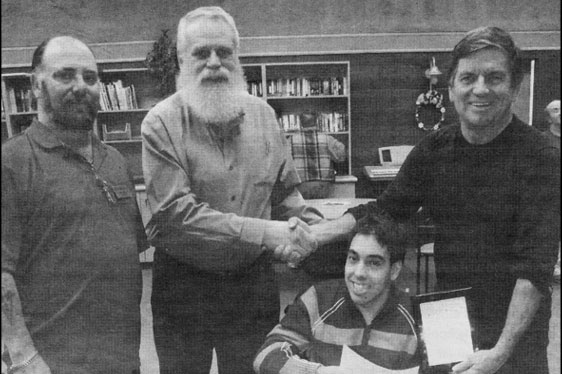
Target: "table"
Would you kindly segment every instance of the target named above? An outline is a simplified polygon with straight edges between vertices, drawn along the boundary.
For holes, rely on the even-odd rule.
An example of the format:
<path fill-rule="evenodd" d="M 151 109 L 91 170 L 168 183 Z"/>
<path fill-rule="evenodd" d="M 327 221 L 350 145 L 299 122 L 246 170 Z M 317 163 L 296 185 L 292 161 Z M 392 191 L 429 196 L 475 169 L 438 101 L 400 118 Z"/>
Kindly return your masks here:
<path fill-rule="evenodd" d="M 313 199 L 305 200 L 306 205 L 317 209 L 323 214 L 326 219 L 330 219 L 332 220 L 338 218 L 344 214 L 347 210 L 356 206 L 367 203 L 375 199 L 361 198 L 328 198 L 326 199 Z"/>

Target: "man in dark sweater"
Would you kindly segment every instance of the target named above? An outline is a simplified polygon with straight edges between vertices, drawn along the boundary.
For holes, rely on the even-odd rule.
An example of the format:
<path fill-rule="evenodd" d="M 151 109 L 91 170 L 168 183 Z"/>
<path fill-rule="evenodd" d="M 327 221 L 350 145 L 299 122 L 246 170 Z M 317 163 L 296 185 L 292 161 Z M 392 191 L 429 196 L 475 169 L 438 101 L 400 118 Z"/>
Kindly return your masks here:
<path fill-rule="evenodd" d="M 557 253 L 560 227 L 560 154 L 536 129 L 525 124 L 513 115 L 512 104 L 516 99 L 522 78 L 521 61 L 518 50 L 509 34 L 495 27 L 473 29 L 455 46 L 449 78 L 449 96 L 459 116 L 460 124 L 444 128 L 425 137 L 411 152 L 394 181 L 376 201 L 350 210 L 337 220 L 311 227 L 320 245 L 334 240 L 352 231 L 357 220 L 375 209 L 383 209 L 398 220 L 407 220 L 422 207 L 436 224 L 435 255 L 437 283 L 440 289 L 472 287 L 473 307 L 470 311 L 476 330 L 479 351 L 453 368 L 455 373 L 548 373 L 547 357 L 548 333 L 551 303 L 550 284 Z"/>

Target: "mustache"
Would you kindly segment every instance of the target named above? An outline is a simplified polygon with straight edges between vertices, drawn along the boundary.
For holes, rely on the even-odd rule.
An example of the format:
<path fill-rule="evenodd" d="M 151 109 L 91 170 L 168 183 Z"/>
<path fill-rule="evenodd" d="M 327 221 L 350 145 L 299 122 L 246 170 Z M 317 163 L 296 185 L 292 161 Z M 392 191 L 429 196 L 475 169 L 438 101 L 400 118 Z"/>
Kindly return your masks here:
<path fill-rule="evenodd" d="M 64 97 L 62 101 L 63 103 L 68 104 L 73 104 L 90 103 L 97 99 L 92 95 L 88 93 L 74 94 L 76 93 L 70 93 Z"/>
<path fill-rule="evenodd" d="M 61 103 L 63 107 L 68 107 L 85 106 L 90 113 L 94 115 L 98 112 L 101 108 L 99 101 L 99 97 L 95 97 L 95 96 L 88 93 L 84 94 L 75 94 L 71 93 L 62 99 L 62 103 Z"/>
<path fill-rule="evenodd" d="M 220 71 L 205 71 L 205 73 L 201 76 L 200 81 L 203 82 L 216 82 L 214 83 L 226 82 L 230 81 L 230 76 L 229 72 L 218 70 Z"/>

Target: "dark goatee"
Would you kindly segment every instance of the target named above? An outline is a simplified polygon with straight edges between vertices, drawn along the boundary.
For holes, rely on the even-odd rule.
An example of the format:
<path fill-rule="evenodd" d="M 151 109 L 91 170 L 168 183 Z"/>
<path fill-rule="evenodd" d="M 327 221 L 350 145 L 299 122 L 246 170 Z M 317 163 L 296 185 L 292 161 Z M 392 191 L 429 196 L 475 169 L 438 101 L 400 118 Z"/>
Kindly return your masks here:
<path fill-rule="evenodd" d="M 63 128 L 70 130 L 82 130 L 87 131 L 92 130 L 99 108 L 99 100 L 93 100 L 92 98 L 84 97 L 80 99 L 71 98 L 63 101 L 60 108 L 56 109 L 51 107 L 53 121 Z"/>

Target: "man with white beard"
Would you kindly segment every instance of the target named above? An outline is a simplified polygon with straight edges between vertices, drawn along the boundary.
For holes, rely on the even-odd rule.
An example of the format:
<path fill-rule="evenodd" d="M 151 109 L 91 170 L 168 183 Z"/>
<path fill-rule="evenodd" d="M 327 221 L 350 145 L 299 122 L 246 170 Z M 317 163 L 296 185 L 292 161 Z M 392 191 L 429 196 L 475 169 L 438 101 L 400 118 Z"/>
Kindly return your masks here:
<path fill-rule="evenodd" d="M 143 169 L 151 218 L 146 228 L 151 243 L 155 246 L 152 303 L 154 333 L 161 373 L 209 373 L 213 346 L 217 352 L 220 374 L 251 372 L 253 356 L 270 328 L 278 322 L 279 299 L 271 261 L 273 257 L 285 261 L 297 262 L 315 250 L 317 245 L 308 232 L 307 224 L 322 220 L 320 213 L 305 206 L 303 198 L 295 187 L 300 181 L 284 137 L 277 123 L 273 109 L 262 100 L 247 94 L 239 58 L 239 37 L 233 18 L 220 7 L 201 7 L 189 13 L 179 21 L 177 42 L 180 73 L 177 92 L 154 107 L 142 123 L 143 151 Z M 270 221 L 272 215 L 280 221 Z"/>

